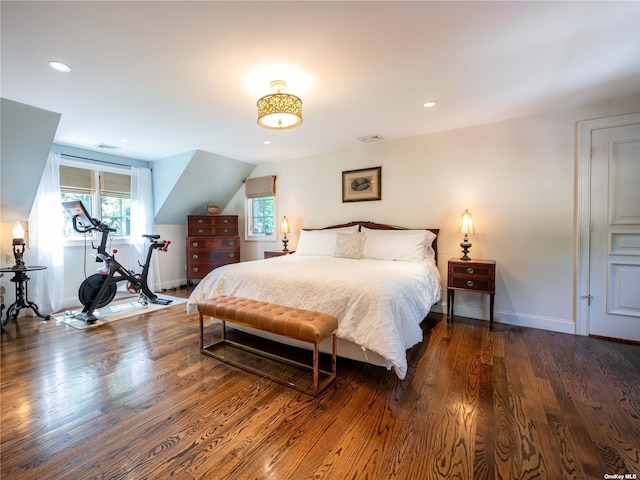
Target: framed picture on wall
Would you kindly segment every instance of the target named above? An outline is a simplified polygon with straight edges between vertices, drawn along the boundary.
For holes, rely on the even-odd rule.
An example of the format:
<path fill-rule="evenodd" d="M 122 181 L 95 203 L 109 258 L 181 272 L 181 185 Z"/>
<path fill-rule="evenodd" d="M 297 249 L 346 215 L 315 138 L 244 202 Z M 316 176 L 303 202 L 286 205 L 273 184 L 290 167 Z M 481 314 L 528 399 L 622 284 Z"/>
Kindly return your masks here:
<path fill-rule="evenodd" d="M 381 167 L 374 167 L 365 169 L 346 171 L 342 172 L 342 202 L 370 201 L 375 200 L 381 200 Z"/>

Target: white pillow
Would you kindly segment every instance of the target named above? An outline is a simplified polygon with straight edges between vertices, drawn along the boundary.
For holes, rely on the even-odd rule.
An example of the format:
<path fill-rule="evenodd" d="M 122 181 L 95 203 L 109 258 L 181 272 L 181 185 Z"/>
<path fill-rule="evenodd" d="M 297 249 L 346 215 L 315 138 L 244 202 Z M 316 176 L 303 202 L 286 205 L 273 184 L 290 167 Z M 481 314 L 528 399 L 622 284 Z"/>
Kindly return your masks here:
<path fill-rule="evenodd" d="M 356 232 L 354 233 L 337 232 L 335 245 L 334 256 L 340 258 L 361 259 L 362 255 L 364 240 L 364 234 Z"/>
<path fill-rule="evenodd" d="M 296 254 L 300 255 L 317 256 L 333 256 L 335 250 L 336 238 L 337 232 L 357 232 L 358 225 L 351 227 L 344 227 L 332 229 L 318 230 L 301 230 L 300 235 L 296 249 Z"/>
<path fill-rule="evenodd" d="M 433 260 L 434 256 L 431 245 L 436 236 L 434 233 L 427 230 L 374 230 L 363 227 L 362 229 L 366 236 L 363 249 L 363 258 L 386 260 L 408 261 L 413 262 L 420 262 L 427 258 Z"/>

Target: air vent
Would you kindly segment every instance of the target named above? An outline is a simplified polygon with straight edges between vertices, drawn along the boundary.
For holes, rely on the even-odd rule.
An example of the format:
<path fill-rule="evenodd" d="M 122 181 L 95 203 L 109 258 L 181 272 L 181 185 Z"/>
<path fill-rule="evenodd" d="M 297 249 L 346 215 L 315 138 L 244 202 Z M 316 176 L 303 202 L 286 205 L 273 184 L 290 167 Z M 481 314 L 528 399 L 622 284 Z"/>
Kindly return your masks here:
<path fill-rule="evenodd" d="M 101 143 L 103 144 L 99 144 L 95 147 L 98 148 L 108 150 L 113 150 L 118 149 L 121 147 L 108 144 L 107 144 Z"/>
<path fill-rule="evenodd" d="M 383 140 L 383 136 L 376 134 L 372 135 L 366 136 L 360 137 L 359 140 L 364 143 L 370 143 L 377 142 Z"/>

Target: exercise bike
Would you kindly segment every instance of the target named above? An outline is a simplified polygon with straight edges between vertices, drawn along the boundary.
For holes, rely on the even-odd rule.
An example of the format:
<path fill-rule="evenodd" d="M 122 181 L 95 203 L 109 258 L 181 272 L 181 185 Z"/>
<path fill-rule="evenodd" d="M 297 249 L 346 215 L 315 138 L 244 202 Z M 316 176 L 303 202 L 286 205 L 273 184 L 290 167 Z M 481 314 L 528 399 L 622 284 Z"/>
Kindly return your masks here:
<path fill-rule="evenodd" d="M 127 281 L 127 291 L 140 294 L 140 303 L 146 305 L 150 302 L 156 304 L 168 305 L 172 300 L 159 298 L 149 289 L 147 280 L 151 258 L 154 250 L 167 251 L 171 242 L 167 240 L 158 240 L 161 235 L 149 234 L 141 235 L 151 242 L 148 248 L 145 263 L 138 265 L 143 268 L 141 273 L 137 274 L 121 265 L 115 258 L 116 249 L 111 255 L 106 248 L 109 234 L 117 231 L 99 220 L 91 217 L 81 201 L 62 202 L 63 207 L 72 218 L 74 230 L 82 234 L 98 230 L 101 234 L 101 244 L 97 247 L 91 246 L 97 250 L 96 257 L 96 262 L 103 262 L 103 267 L 98 269 L 95 274 L 89 276 L 81 283 L 78 293 L 78 297 L 84 308 L 78 316 L 88 324 L 94 323 L 99 319 L 95 316 L 94 311 L 107 305 L 113 300 L 116 294 L 119 282 Z"/>

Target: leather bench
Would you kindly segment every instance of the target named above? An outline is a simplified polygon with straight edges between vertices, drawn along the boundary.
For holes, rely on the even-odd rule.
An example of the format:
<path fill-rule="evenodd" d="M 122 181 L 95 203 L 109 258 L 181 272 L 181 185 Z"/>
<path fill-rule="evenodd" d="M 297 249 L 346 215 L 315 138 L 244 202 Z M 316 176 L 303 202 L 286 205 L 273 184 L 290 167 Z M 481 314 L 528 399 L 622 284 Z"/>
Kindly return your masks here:
<path fill-rule="evenodd" d="M 338 323 L 336 318 L 327 314 L 288 307 L 255 300 L 223 295 L 199 302 L 198 309 L 200 316 L 200 349 L 201 353 L 305 392 L 316 396 L 336 378 L 336 334 Z M 313 364 L 309 365 L 228 339 L 226 335 L 226 322 L 313 344 Z M 284 379 L 256 366 L 252 366 L 218 353 L 223 345 L 228 345 L 311 372 L 313 376 L 310 386 Z M 331 372 L 319 369 L 319 343 L 331 336 L 332 347 Z M 205 316 L 221 320 L 220 338 L 212 343 L 204 345 L 205 330 L 204 321 Z"/>

